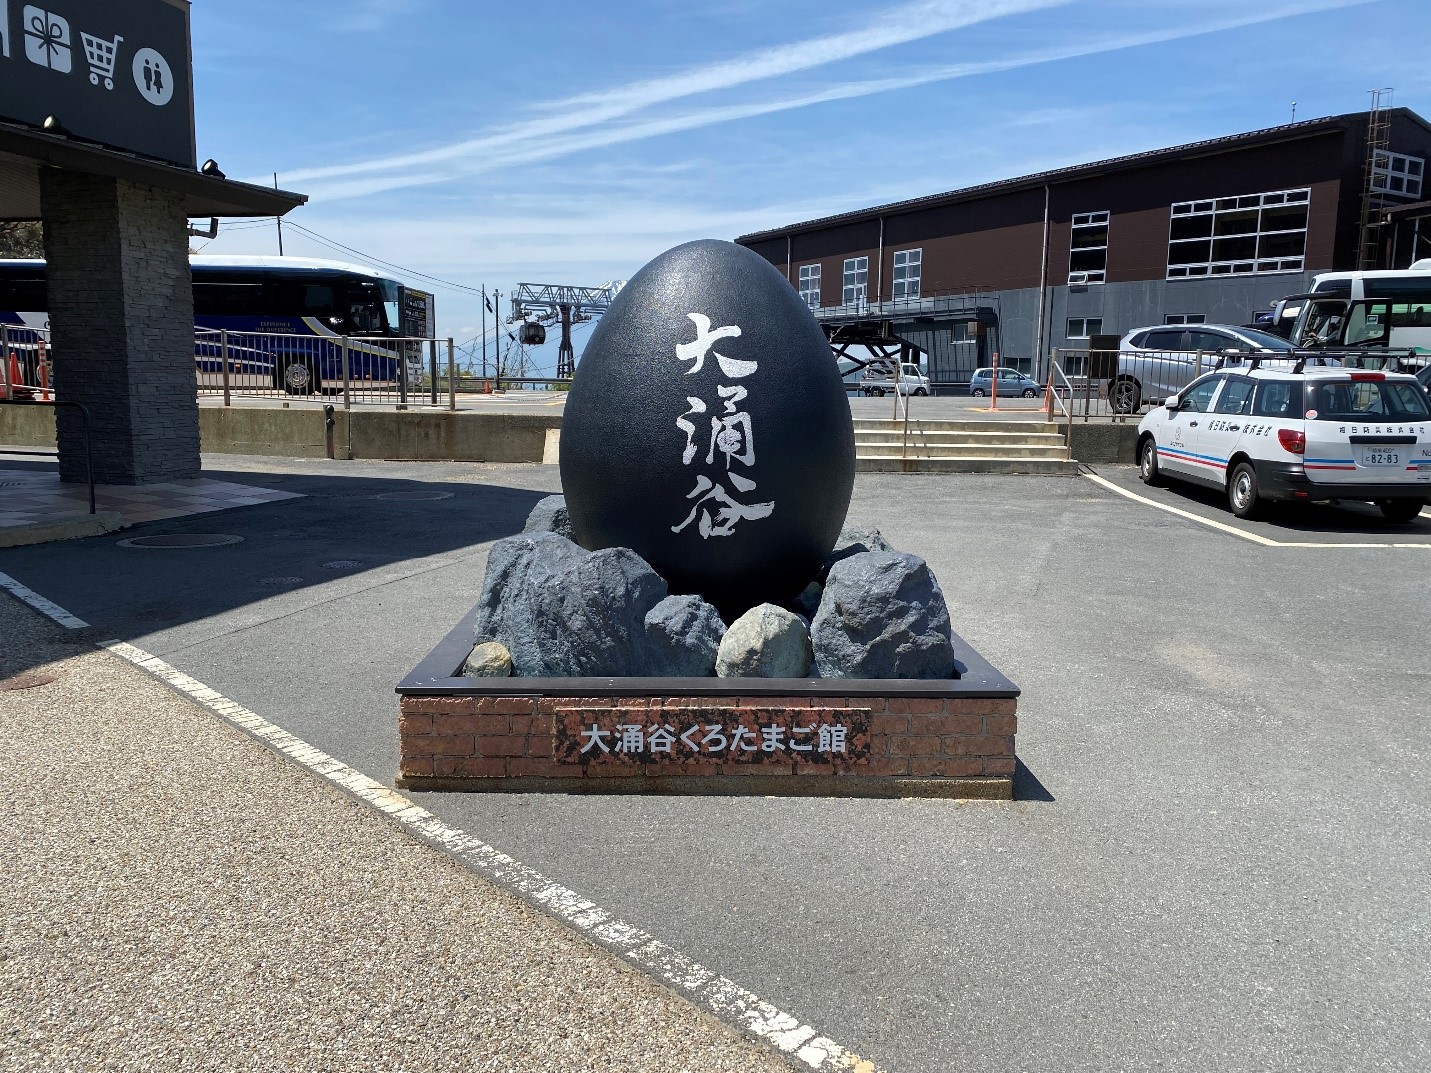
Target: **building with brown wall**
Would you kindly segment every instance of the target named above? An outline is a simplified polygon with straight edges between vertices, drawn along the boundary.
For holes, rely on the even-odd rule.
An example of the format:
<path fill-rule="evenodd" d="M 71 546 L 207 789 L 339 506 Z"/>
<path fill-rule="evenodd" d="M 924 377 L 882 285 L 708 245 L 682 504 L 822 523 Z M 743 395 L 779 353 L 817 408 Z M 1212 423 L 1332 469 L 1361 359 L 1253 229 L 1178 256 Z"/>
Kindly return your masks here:
<path fill-rule="evenodd" d="M 834 340 L 871 338 L 919 347 L 935 385 L 960 385 L 998 350 L 1003 361 L 1043 369 L 1051 348 L 1087 346 L 1090 335 L 1117 335 L 1142 325 L 1171 322 L 1252 324 L 1279 297 L 1305 290 L 1315 272 L 1359 267 L 1362 207 L 1367 191 L 1369 113 L 1322 118 L 1011 179 L 758 232 L 736 240 L 774 263 L 806 297 Z M 1377 150 L 1372 199 L 1374 225 L 1397 206 L 1423 201 L 1422 179 L 1431 150 L 1431 124 L 1401 107 L 1379 113 L 1386 125 Z M 1424 238 L 1408 223 L 1374 227 L 1368 236 L 1376 267 L 1400 267 L 1431 253 L 1431 225 Z"/>

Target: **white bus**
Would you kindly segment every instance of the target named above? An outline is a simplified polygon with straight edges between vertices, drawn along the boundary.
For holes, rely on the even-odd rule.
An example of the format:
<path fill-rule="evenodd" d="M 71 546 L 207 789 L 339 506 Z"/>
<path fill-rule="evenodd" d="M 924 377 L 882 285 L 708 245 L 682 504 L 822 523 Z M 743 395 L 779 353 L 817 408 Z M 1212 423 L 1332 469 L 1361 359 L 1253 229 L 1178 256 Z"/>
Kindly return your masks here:
<path fill-rule="evenodd" d="M 1291 322 L 1290 339 L 1295 346 L 1306 348 L 1389 350 L 1404 351 L 1414 355 L 1411 364 L 1424 364 L 1431 359 L 1431 259 L 1416 262 L 1409 269 L 1322 273 L 1315 276 L 1310 292 L 1285 298 L 1278 305 L 1277 320 Z"/>

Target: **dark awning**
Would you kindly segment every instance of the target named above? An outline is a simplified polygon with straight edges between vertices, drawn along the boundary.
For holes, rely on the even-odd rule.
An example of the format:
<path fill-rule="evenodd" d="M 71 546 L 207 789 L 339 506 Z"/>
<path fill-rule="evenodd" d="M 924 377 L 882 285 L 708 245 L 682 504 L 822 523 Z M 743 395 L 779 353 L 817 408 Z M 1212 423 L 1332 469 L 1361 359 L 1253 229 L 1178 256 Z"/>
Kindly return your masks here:
<path fill-rule="evenodd" d="M 196 217 L 280 216 L 307 201 L 306 195 L 221 178 L 61 135 L 49 134 L 24 126 L 0 121 L 0 219 L 40 219 L 39 170 L 46 167 L 120 178 L 183 194 L 185 215 Z"/>
<path fill-rule="evenodd" d="M 1385 220 L 1395 221 L 1421 219 L 1431 216 L 1431 201 L 1421 201 L 1383 208 Z"/>

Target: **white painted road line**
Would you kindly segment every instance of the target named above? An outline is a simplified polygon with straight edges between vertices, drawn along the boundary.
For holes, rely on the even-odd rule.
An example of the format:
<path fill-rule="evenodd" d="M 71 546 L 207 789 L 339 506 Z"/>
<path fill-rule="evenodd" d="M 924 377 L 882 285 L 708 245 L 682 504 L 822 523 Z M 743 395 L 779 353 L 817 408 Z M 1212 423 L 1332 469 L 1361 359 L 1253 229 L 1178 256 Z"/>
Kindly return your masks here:
<path fill-rule="evenodd" d="M 19 599 L 66 628 L 73 629 L 85 629 L 90 625 L 37 593 L 8 575 L 0 572 L 0 586 L 8 590 Z"/>
<path fill-rule="evenodd" d="M 1084 471 L 1082 475 L 1118 495 L 1234 536 L 1268 547 L 1311 549 L 1413 548 L 1431 551 L 1431 542 L 1295 542 L 1274 540 L 1170 505 L 1161 503 L 1126 489 L 1094 473 Z"/>
<path fill-rule="evenodd" d="M 401 825 L 408 832 L 443 851 L 602 946 L 637 965 L 719 1019 L 817 1072 L 881 1073 L 878 1066 L 851 1053 L 816 1030 L 591 902 L 460 829 L 451 827 L 403 795 L 340 762 L 145 651 L 113 639 L 98 646 L 139 667 L 279 753 Z"/>
<path fill-rule="evenodd" d="M 116 639 L 97 643 L 98 647 L 139 667 L 281 755 L 326 780 L 362 804 L 400 824 L 407 832 L 451 855 L 500 886 L 670 986 L 688 1000 L 735 1028 L 819 1073 L 884 1073 L 877 1065 L 858 1056 L 794 1017 L 582 897 L 460 829 L 451 827 L 398 792 L 335 759 L 144 650 Z M 2 572 L 0 586 L 56 622 L 69 628 L 85 628 L 90 625 Z"/>

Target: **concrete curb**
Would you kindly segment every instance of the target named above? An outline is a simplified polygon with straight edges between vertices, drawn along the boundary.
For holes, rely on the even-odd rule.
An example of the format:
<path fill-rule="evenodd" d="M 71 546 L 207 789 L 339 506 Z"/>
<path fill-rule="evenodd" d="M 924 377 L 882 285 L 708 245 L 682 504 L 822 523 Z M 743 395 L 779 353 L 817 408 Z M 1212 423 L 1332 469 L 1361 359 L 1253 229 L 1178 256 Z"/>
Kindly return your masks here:
<path fill-rule="evenodd" d="M 128 526 L 122 514 L 116 511 L 101 511 L 94 514 L 56 522 L 36 523 L 20 526 L 0 528 L 0 548 L 8 548 L 101 535 L 117 531 Z"/>

